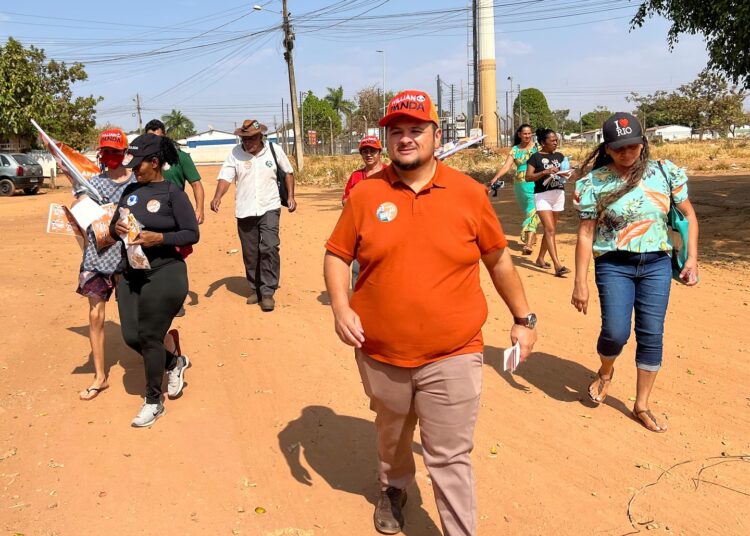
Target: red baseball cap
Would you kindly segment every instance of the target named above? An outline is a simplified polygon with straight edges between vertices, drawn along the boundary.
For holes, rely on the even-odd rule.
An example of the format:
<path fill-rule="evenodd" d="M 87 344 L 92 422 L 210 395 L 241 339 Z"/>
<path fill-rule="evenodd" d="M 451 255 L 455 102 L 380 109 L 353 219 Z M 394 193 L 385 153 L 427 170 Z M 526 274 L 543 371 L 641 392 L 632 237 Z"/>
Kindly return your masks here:
<path fill-rule="evenodd" d="M 369 147 L 373 148 L 377 150 L 382 150 L 382 146 L 380 141 L 377 136 L 372 135 L 368 135 L 363 138 L 359 143 L 359 148 L 360 152 L 364 147 Z"/>
<path fill-rule="evenodd" d="M 432 122 L 439 126 L 440 122 L 435 108 L 429 95 L 425 92 L 417 90 L 406 90 L 393 97 L 388 105 L 386 114 L 379 122 L 379 126 L 388 126 L 393 120 L 401 117 L 414 119 L 420 121 L 427 121 Z"/>
<path fill-rule="evenodd" d="M 98 146 L 99 148 L 108 147 L 120 150 L 126 150 L 128 147 L 128 142 L 127 137 L 123 130 L 116 128 L 104 130 L 101 134 L 100 133 Z"/>

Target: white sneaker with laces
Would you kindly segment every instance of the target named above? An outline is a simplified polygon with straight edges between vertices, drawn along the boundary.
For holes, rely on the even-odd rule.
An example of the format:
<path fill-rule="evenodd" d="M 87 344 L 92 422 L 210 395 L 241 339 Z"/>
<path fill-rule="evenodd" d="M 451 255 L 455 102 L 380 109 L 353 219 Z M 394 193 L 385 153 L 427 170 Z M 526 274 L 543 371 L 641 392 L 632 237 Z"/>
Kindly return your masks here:
<path fill-rule="evenodd" d="M 137 416 L 132 421 L 131 425 L 134 427 L 146 427 L 151 425 L 160 417 L 165 413 L 164 405 L 160 402 L 156 404 L 149 404 L 144 397 L 144 402 Z"/>
<path fill-rule="evenodd" d="M 171 398 L 177 398 L 181 393 L 184 386 L 184 378 L 185 370 L 190 366 L 190 362 L 187 356 L 177 356 L 176 360 L 177 362 L 176 366 L 171 370 L 167 370 L 168 388 L 168 396 Z"/>

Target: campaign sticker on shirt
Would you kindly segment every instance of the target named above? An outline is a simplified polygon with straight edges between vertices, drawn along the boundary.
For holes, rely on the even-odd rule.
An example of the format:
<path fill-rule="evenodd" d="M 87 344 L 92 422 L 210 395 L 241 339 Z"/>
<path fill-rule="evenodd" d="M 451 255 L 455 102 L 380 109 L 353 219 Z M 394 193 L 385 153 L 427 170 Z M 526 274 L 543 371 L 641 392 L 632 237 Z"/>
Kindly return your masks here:
<path fill-rule="evenodd" d="M 272 162 L 267 160 L 265 163 L 265 165 L 269 168 L 271 168 L 273 166 Z"/>
<path fill-rule="evenodd" d="M 132 206 L 136 204 L 138 201 L 138 196 L 135 194 L 131 194 L 127 199 L 126 203 L 128 206 Z"/>
<path fill-rule="evenodd" d="M 149 200 L 146 207 L 149 212 L 154 213 L 158 212 L 161 206 L 159 201 L 155 199 Z"/>
<path fill-rule="evenodd" d="M 398 214 L 398 210 L 395 204 L 391 202 L 384 202 L 377 208 L 376 215 L 379 221 L 384 222 L 390 222 L 396 219 Z"/>

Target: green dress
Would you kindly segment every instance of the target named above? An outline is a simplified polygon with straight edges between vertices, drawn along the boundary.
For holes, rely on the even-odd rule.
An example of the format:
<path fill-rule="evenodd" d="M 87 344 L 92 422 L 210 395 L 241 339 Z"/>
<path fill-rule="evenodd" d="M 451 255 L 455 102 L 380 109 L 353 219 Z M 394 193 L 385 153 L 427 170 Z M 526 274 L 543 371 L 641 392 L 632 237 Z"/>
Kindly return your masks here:
<path fill-rule="evenodd" d="M 518 205 L 522 210 L 524 214 L 524 218 L 521 225 L 520 240 L 525 243 L 528 239 L 529 233 L 535 233 L 540 222 L 536 212 L 534 200 L 534 182 L 526 182 L 525 178 L 527 169 L 527 163 L 532 154 L 538 152 L 537 146 L 533 145 L 530 149 L 521 149 L 517 146 L 513 146 L 509 154 L 513 159 L 516 166 L 516 175 L 514 185 L 514 191 Z"/>

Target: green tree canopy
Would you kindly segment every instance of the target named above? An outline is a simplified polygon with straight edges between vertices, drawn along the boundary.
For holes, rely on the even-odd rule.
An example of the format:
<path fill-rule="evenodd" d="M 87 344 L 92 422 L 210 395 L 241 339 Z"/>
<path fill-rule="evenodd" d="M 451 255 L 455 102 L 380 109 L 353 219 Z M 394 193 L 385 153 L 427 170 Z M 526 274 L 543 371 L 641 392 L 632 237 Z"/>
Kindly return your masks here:
<path fill-rule="evenodd" d="M 378 128 L 378 122 L 383 116 L 383 95 L 381 89 L 377 86 L 370 86 L 362 89 L 356 93 L 355 98 L 356 109 L 351 115 L 351 121 L 348 128 L 360 134 L 364 134 L 366 130 L 365 123 L 367 124 L 367 128 Z M 392 91 L 386 92 L 386 103 L 396 94 Z"/>
<path fill-rule="evenodd" d="M 328 94 L 324 98 L 331 106 L 337 114 L 350 115 L 355 108 L 355 104 L 351 101 L 345 99 L 344 97 L 343 86 L 336 88 L 327 87 Z"/>
<path fill-rule="evenodd" d="M 637 12 L 631 23 L 631 28 L 642 27 L 647 19 L 659 14 L 671 21 L 672 25 L 668 33 L 668 42 L 671 51 L 681 34 L 700 34 L 705 37 L 709 56 L 709 67 L 726 74 L 732 82 L 743 85 L 750 90 L 750 4 L 747 0 L 646 0 L 641 3 Z"/>
<path fill-rule="evenodd" d="M 322 140 L 328 142 L 332 133 L 334 138 L 340 134 L 342 125 L 340 116 L 333 108 L 327 100 L 318 98 L 310 90 L 306 96 L 300 109 L 300 116 L 305 131 L 313 130 L 317 132 L 318 140 Z M 306 131 L 302 136 L 307 140 Z"/>
<path fill-rule="evenodd" d="M 193 122 L 179 110 L 172 109 L 170 113 L 161 116 L 161 120 L 164 122 L 166 129 L 166 135 L 174 140 L 182 139 L 197 133 Z"/>
<path fill-rule="evenodd" d="M 515 118 L 515 124 L 528 123 L 532 125 L 534 129 L 543 127 L 546 128 L 554 128 L 556 125 L 555 120 L 549 108 L 546 98 L 542 92 L 535 88 L 527 88 L 520 91 L 519 95 L 514 100 L 513 107 Z"/>
<path fill-rule="evenodd" d="M 35 139 L 36 133 L 30 122 L 33 117 L 48 134 L 78 149 L 84 149 L 95 126 L 95 107 L 102 97 L 73 97 L 71 86 L 76 82 L 87 80 L 87 75 L 82 64 L 76 63 L 69 66 L 64 63 L 47 59 L 44 50 L 31 46 L 27 49 L 17 40 L 9 38 L 5 45 L 0 47 L 0 137 L 9 139 L 16 137 L 29 143 Z"/>
<path fill-rule="evenodd" d="M 580 121 L 584 131 L 597 129 L 601 128 L 603 123 L 611 114 L 613 113 L 603 106 L 597 106 L 593 111 L 583 114 Z"/>
<path fill-rule="evenodd" d="M 672 124 L 682 124 L 684 119 L 680 109 L 680 103 L 675 93 L 671 93 L 661 90 L 651 94 L 645 95 L 641 95 L 635 92 L 631 93 L 627 100 L 636 104 L 636 108 L 634 112 L 640 119 L 645 128 L 653 126 L 664 126 Z"/>

